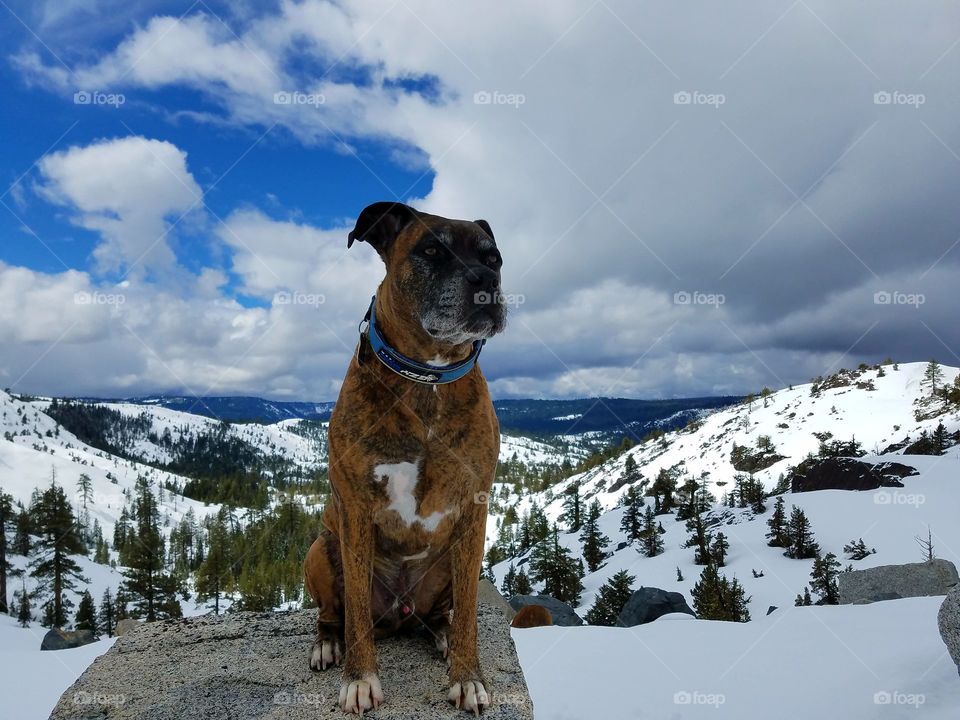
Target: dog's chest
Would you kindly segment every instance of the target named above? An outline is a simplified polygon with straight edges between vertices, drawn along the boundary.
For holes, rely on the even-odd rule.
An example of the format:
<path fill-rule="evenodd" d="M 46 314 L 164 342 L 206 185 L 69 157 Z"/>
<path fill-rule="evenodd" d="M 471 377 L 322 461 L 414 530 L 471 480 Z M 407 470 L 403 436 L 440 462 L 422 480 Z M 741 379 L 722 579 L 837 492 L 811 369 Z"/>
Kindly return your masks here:
<path fill-rule="evenodd" d="M 382 551 L 403 560 L 424 558 L 431 547 L 443 546 L 455 521 L 460 516 L 460 509 L 449 488 L 438 482 L 428 466 L 429 458 L 418 457 L 405 461 L 376 463 L 372 470 L 372 482 L 381 491 L 380 506 L 374 517 Z"/>

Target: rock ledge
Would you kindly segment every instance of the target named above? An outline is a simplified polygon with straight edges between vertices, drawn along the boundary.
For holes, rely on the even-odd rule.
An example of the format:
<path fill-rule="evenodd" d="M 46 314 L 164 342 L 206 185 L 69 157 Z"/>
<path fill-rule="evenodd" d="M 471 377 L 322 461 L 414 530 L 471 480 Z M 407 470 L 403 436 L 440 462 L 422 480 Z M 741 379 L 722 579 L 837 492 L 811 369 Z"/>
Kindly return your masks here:
<path fill-rule="evenodd" d="M 313 640 L 315 611 L 309 610 L 287 613 L 242 613 L 145 624 L 119 638 L 111 649 L 95 661 L 61 697 L 50 720 L 162 720 L 212 718 L 309 720 L 344 717 L 337 704 L 340 682 L 340 669 L 319 673 L 309 670 L 306 653 Z M 446 667 L 430 640 L 416 636 L 378 640 L 380 675 L 387 700 L 380 710 L 364 715 L 375 719 L 410 718 L 468 718 L 447 703 Z M 481 664 L 493 688 L 493 704 L 483 716 L 491 720 L 533 720 L 533 708 L 504 614 L 492 606 L 481 602 L 478 613 Z"/>

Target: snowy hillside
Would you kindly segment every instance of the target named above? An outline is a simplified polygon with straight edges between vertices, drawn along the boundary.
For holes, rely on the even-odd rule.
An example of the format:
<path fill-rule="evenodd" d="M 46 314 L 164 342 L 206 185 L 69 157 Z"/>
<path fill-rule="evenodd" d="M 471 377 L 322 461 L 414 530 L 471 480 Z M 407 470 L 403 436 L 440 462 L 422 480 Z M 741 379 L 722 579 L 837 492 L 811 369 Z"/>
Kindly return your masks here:
<path fill-rule="evenodd" d="M 688 429 L 668 434 L 663 443 L 648 442 L 630 451 L 645 477 L 652 479 L 660 470 L 678 467 L 695 476 L 707 475 L 708 488 L 719 498 L 728 490 L 737 472 L 729 460 L 734 444 L 754 448 L 762 435 L 770 438 L 775 452 L 784 458 L 754 474 L 769 489 L 773 488 L 779 475 L 800 462 L 810 453 L 816 453 L 820 442 L 814 433 L 829 433 L 834 439 L 858 441 L 866 451 L 878 454 L 890 446 L 908 439 L 916 441 L 924 430 L 931 434 L 941 419 L 950 432 L 960 429 L 960 416 L 957 412 L 924 420 L 916 420 L 915 412 L 926 407 L 922 401 L 926 393 L 920 386 L 926 363 L 908 363 L 894 370 L 892 366 L 871 369 L 838 373 L 835 383 L 848 383 L 814 392 L 814 385 L 809 383 L 782 390 L 748 404 L 742 403 L 706 416 Z M 585 497 L 595 497 L 608 509 L 616 505 L 625 488 L 612 492 L 608 491 L 622 472 L 625 455 L 607 465 L 570 481 L 580 481 Z M 943 366 L 943 382 L 952 383 L 960 370 Z"/>
<path fill-rule="evenodd" d="M 520 517 L 536 502 L 552 523 L 562 515 L 565 490 L 578 483 L 584 504 L 597 500 L 604 510 L 599 527 L 611 540 L 605 565 L 584 577 L 579 613 L 583 614 L 593 605 L 598 588 L 620 569 L 636 576 L 635 588 L 644 585 L 682 592 L 687 599 L 703 567 L 694 564 L 694 549 L 683 547 L 690 533 L 671 513 L 657 517 L 664 529 L 664 553 L 649 559 L 633 545 L 626 545 L 620 527 L 623 510 L 618 504 L 630 485 L 611 490 L 622 478 L 627 457 L 633 457 L 644 480 L 652 480 L 663 468 L 702 478 L 719 501 L 731 489 L 737 472 L 731 463 L 733 445 L 755 447 L 760 436 L 769 436 L 779 460 L 754 474 L 772 491 L 780 475 L 818 450 L 820 440 L 813 433 L 831 433 L 833 440 L 857 440 L 871 453 L 860 459 L 869 462 L 892 460 L 915 468 L 920 474 L 903 479 L 904 487 L 861 492 L 834 490 L 785 495 L 787 513 L 795 505 L 805 510 L 823 552 L 834 552 L 845 566 L 852 562 L 855 568 L 921 560 L 915 537 L 931 531 L 937 555 L 960 565 L 960 523 L 956 521 L 960 500 L 960 445 L 942 456 L 902 455 L 902 448 L 882 456 L 876 452 L 932 432 L 941 421 L 950 434 L 960 429 L 960 414 L 955 409 L 920 421 L 915 417 L 936 412 L 921 384 L 925 363 L 911 364 L 840 373 L 833 381 L 850 383 L 816 392 L 813 384 L 798 385 L 709 415 L 692 426 L 645 443 L 612 460 L 543 492 L 517 497 L 501 486 L 501 507 L 514 504 Z M 782 548 L 768 547 L 766 535 L 773 502 L 770 498 L 764 514 L 718 505 L 710 512 L 711 532 L 723 531 L 731 545 L 724 573 L 739 580 L 753 600 L 749 608 L 754 618 L 763 617 L 769 606 L 788 607 L 809 581 L 812 561 L 785 558 Z M 843 555 L 843 545 L 860 538 L 877 553 L 853 562 Z M 562 533 L 565 523 L 561 522 L 560 542 L 577 558 L 582 553 L 579 533 Z M 498 538 L 501 516 L 489 519 L 488 543 Z M 493 569 L 500 584 L 512 561 L 506 560 Z M 943 366 L 943 381 L 950 384 L 960 371 Z M 529 561 L 528 553 L 512 560 L 519 570 Z M 677 581 L 678 568 L 685 580 Z"/>
<path fill-rule="evenodd" d="M 75 510 L 84 506 L 76 484 L 82 472 L 92 480 L 91 498 L 87 505 L 91 523 L 95 520 L 99 522 L 106 536 L 110 537 L 125 502 L 124 491 L 132 491 L 138 476 L 148 477 L 158 486 L 174 483 L 182 486 L 188 478 L 105 453 L 82 442 L 43 412 L 47 403 L 40 401 L 24 402 L 0 390 L 0 487 L 17 501 L 28 505 L 34 490 L 48 487 L 53 477 L 68 492 Z M 161 514 L 173 523 L 179 521 L 191 508 L 198 518 L 216 512 L 218 508 L 167 492 L 161 503 Z"/>

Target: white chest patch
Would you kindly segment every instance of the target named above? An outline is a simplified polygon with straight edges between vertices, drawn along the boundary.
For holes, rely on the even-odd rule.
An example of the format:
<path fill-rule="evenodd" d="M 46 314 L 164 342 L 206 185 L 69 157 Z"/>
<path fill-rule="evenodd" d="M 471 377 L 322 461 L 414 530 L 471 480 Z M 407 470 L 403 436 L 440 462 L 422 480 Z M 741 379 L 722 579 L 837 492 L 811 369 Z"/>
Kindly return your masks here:
<path fill-rule="evenodd" d="M 374 476 L 377 481 L 381 481 L 386 477 L 386 489 L 390 503 L 387 509 L 395 511 L 408 526 L 419 523 L 430 532 L 434 531 L 447 513 L 443 512 L 435 512 L 426 517 L 422 517 L 417 514 L 415 492 L 417 484 L 419 465 L 419 461 L 375 465 L 374 470 Z"/>

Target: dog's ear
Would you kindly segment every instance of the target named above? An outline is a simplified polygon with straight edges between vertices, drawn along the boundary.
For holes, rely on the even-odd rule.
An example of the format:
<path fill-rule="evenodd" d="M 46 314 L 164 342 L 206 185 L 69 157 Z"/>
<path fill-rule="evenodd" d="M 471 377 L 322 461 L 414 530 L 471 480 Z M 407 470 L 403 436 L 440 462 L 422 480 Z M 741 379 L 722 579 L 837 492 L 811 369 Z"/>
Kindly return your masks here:
<path fill-rule="evenodd" d="M 368 242 L 382 255 L 388 246 L 392 243 L 407 224 L 417 218 L 418 214 L 416 210 L 404 204 L 396 202 L 377 202 L 366 207 L 358 217 L 355 227 L 348 235 L 348 249 L 356 240 Z"/>
<path fill-rule="evenodd" d="M 478 225 L 483 229 L 485 233 L 489 235 L 491 239 L 495 239 L 494 235 L 491 228 L 489 224 L 486 220 L 482 219 L 478 219 L 473 222 Z"/>

